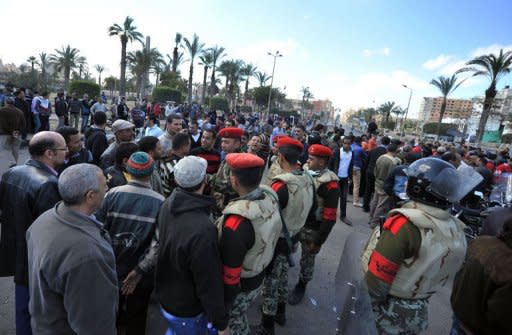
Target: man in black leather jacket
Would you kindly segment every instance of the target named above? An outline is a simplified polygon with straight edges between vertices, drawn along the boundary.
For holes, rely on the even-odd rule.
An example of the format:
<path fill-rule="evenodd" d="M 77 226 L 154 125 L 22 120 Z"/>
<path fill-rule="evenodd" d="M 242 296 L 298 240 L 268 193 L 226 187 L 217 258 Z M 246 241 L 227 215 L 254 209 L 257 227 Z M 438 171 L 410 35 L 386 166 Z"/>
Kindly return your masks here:
<path fill-rule="evenodd" d="M 40 214 L 53 207 L 60 199 L 57 184 L 57 169 L 64 161 L 67 152 L 67 148 L 64 138 L 57 132 L 43 131 L 33 136 L 29 144 L 29 151 L 31 158 L 24 165 L 12 168 L 3 174 L 0 184 L 1 233 L 0 248 L 0 276 L 14 276 L 15 285 L 16 313 L 16 322 L 17 334 L 31 334 L 30 319 L 28 308 L 28 275 L 27 248 L 25 235 L 28 228 Z"/>

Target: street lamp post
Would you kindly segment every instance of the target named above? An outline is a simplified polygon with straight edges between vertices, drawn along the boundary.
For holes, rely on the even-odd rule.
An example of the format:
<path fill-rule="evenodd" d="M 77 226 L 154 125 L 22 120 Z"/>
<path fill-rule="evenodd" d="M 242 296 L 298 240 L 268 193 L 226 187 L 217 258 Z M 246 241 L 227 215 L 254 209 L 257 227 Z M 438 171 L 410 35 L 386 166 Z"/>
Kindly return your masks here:
<path fill-rule="evenodd" d="M 409 89 L 410 91 L 410 93 L 407 108 L 404 116 L 402 119 L 402 131 L 403 137 L 405 134 L 405 122 L 406 122 L 409 109 L 412 96 L 413 92 L 413 91 L 411 88 L 404 84 L 402 84 L 403 87 Z"/>
<path fill-rule="evenodd" d="M 273 54 L 270 52 L 268 52 L 268 55 L 272 56 L 274 58 L 273 63 L 273 68 L 272 72 L 270 88 L 269 92 L 268 105 L 268 116 L 270 116 L 271 110 L 270 111 L 271 102 L 272 88 L 273 84 L 274 74 L 276 62 L 277 57 L 282 57 L 283 55 L 278 51 L 277 51 Z"/>

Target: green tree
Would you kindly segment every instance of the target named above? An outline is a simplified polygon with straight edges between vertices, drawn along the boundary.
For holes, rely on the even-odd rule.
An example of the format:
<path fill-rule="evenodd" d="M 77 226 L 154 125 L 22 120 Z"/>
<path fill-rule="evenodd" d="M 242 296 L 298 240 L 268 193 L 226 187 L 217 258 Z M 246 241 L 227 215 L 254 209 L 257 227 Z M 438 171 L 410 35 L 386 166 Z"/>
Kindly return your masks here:
<path fill-rule="evenodd" d="M 127 56 L 127 60 L 132 74 L 135 76 L 136 82 L 136 89 L 138 97 L 142 97 L 145 86 L 145 78 L 146 74 L 158 64 L 162 62 L 162 56 L 156 48 L 152 48 L 149 50 L 144 47 L 142 49 L 134 52 L 129 52 Z"/>
<path fill-rule="evenodd" d="M 70 86 L 70 92 L 75 92 L 79 96 L 84 96 L 82 95 L 87 94 L 91 97 L 96 97 L 100 95 L 100 86 L 94 82 L 93 81 L 85 80 L 72 80 Z"/>
<path fill-rule="evenodd" d="M 187 81 L 185 80 L 181 77 L 179 72 L 175 73 L 176 72 L 163 72 L 161 75 L 160 80 L 160 84 L 163 86 L 172 87 L 170 88 L 176 89 L 183 93 L 187 93 Z"/>
<path fill-rule="evenodd" d="M 378 108 L 379 113 L 383 115 L 385 118 L 385 123 L 388 124 L 390 115 L 394 108 L 396 108 L 395 102 L 389 101 L 380 105 Z"/>
<path fill-rule="evenodd" d="M 36 64 L 39 66 L 41 72 L 40 89 L 46 91 L 48 90 L 48 78 L 47 71 L 50 65 L 50 63 L 49 56 L 45 53 L 43 52 L 39 54 L 39 58 Z"/>
<path fill-rule="evenodd" d="M 265 107 L 268 102 L 270 90 L 270 86 L 264 86 L 260 87 L 256 87 L 250 90 L 252 96 L 257 105 L 261 108 Z M 272 99 L 271 104 L 273 102 L 282 103 L 285 101 L 286 95 L 277 88 L 272 88 Z"/>
<path fill-rule="evenodd" d="M 230 103 L 230 107 L 234 109 L 236 102 L 236 97 L 239 92 L 239 85 L 241 77 L 241 71 L 245 63 L 241 60 L 232 60 L 223 61 L 219 67 L 219 72 L 226 78 L 225 85 L 225 89 L 226 97 Z"/>
<path fill-rule="evenodd" d="M 303 87 L 301 88 L 302 100 L 302 106 L 303 110 L 307 108 L 312 108 L 311 103 L 310 105 L 310 100 L 314 98 L 314 96 L 311 91 L 309 87 Z"/>
<path fill-rule="evenodd" d="M 183 54 L 182 52 L 181 54 L 181 58 L 178 49 L 178 48 L 183 46 L 181 44 L 182 38 L 182 34 L 178 32 L 177 32 L 175 36 L 175 46 L 173 50 L 172 65 L 172 72 L 177 72 L 177 69 L 180 63 L 180 57 L 182 60 Z"/>
<path fill-rule="evenodd" d="M 219 110 L 223 110 L 221 111 L 228 112 L 229 110 L 229 104 L 228 100 L 224 97 L 218 96 L 214 96 L 216 97 L 211 97 L 209 103 L 210 109 L 214 111 Z"/>
<path fill-rule="evenodd" d="M 467 66 L 457 72 L 472 72 L 474 76 L 487 76 L 490 80 L 490 84 L 485 93 L 484 104 L 477 131 L 477 142 L 480 143 L 482 139 L 487 121 L 489 117 L 497 92 L 496 86 L 498 81 L 507 74 L 510 73 L 512 64 L 512 51 L 504 52 L 502 48 L 497 56 L 493 54 L 479 56 L 466 63 Z"/>
<path fill-rule="evenodd" d="M 50 56 L 50 60 L 54 65 L 58 72 L 63 72 L 64 76 L 64 88 L 67 92 L 68 89 L 71 71 L 77 67 L 80 58 L 78 49 L 70 47 L 70 45 L 65 46 L 60 49 L 55 49 L 56 53 Z"/>
<path fill-rule="evenodd" d="M 264 87 L 266 85 L 267 81 L 271 79 L 271 75 L 270 77 L 267 73 L 258 71 L 258 72 L 255 73 L 255 78 L 258 80 L 259 84 L 260 87 Z"/>
<path fill-rule="evenodd" d="M 212 49 L 207 49 L 199 56 L 200 62 L 199 66 L 200 65 L 202 65 L 204 69 L 203 82 L 202 92 L 201 97 L 201 104 L 205 104 L 205 98 L 207 87 L 207 81 L 208 69 L 212 66 L 213 58 L 213 54 L 211 50 Z"/>
<path fill-rule="evenodd" d="M 458 82 L 457 83 L 458 79 L 455 73 L 450 77 L 439 76 L 437 79 L 432 79 L 431 84 L 439 89 L 443 97 L 438 123 L 436 134 L 439 138 L 440 134 L 440 129 L 441 125 L 446 109 L 447 103 L 447 99 L 448 95 L 455 91 L 464 81 Z"/>
<path fill-rule="evenodd" d="M 31 63 L 31 72 L 34 73 L 35 71 L 35 65 L 37 62 L 37 60 L 35 56 L 32 56 L 28 57 L 27 61 L 30 65 Z"/>
<path fill-rule="evenodd" d="M 152 95 L 154 101 L 160 102 L 173 101 L 177 103 L 181 103 L 182 101 L 182 92 L 173 88 L 165 86 L 159 86 L 154 88 Z"/>
<path fill-rule="evenodd" d="M 119 82 L 119 81 L 116 77 L 112 76 L 111 76 L 104 78 L 104 87 L 109 90 L 110 94 L 110 96 L 113 96 L 113 92 L 116 90 L 117 86 L 117 82 Z"/>
<path fill-rule="evenodd" d="M 95 69 L 98 73 L 98 83 L 100 87 L 101 90 L 101 82 L 102 84 L 101 77 L 103 70 L 104 72 L 105 67 L 102 65 L 97 64 L 96 66 L 95 64 Z"/>
<path fill-rule="evenodd" d="M 212 72 L 210 82 L 210 96 L 214 96 L 215 94 L 216 85 L 217 81 L 215 76 L 218 62 L 225 56 L 225 49 L 224 47 L 220 47 L 216 45 L 216 46 L 213 47 L 209 49 L 211 51 L 212 55 L 212 60 L 211 64 Z"/>
<path fill-rule="evenodd" d="M 248 63 L 250 64 L 246 64 L 241 70 L 241 73 L 245 80 L 244 100 L 243 104 L 246 105 L 248 96 L 248 92 L 249 82 L 250 78 L 254 76 L 256 72 L 257 68 L 255 65 Z"/>
<path fill-rule="evenodd" d="M 192 96 L 193 74 L 193 68 L 195 57 L 201 53 L 204 47 L 204 43 L 200 43 L 197 34 L 194 34 L 192 40 L 185 38 L 183 39 L 187 50 L 189 54 L 190 58 L 189 78 L 188 83 L 188 103 L 191 104 L 192 100 Z"/>
<path fill-rule="evenodd" d="M 121 43 L 121 51 L 120 90 L 120 95 L 124 96 L 126 92 L 126 78 L 127 56 L 127 43 L 136 40 L 143 44 L 143 35 L 139 32 L 134 24 L 134 19 L 128 16 L 127 16 L 122 26 L 116 23 L 109 27 L 108 30 L 109 36 L 119 36 Z"/>

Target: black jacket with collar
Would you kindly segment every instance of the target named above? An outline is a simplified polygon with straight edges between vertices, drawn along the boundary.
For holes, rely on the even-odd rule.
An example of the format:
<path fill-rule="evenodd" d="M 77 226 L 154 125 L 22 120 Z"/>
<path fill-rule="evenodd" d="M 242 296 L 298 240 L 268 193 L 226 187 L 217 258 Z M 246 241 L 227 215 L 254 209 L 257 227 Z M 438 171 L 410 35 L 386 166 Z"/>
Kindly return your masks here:
<path fill-rule="evenodd" d="M 335 149 L 334 154 L 329 163 L 329 169 L 335 173 L 338 177 L 338 173 L 340 162 L 340 150 L 344 150 L 342 148 L 337 150 L 336 151 Z M 348 151 L 352 153 L 352 154 L 348 170 L 348 178 L 351 179 L 352 177 L 352 173 L 354 160 L 354 156 L 352 150 L 351 149 Z"/>
<path fill-rule="evenodd" d="M 30 226 L 42 213 L 51 208 L 61 199 L 58 190 L 57 177 L 51 169 L 41 162 L 31 159 L 23 165 L 12 168 L 3 174 L 0 184 L 0 206 L 1 214 L 0 219 L 1 225 L 0 256 L 0 276 L 14 276 L 15 283 L 28 286 L 28 264 L 27 255 L 26 232 Z"/>

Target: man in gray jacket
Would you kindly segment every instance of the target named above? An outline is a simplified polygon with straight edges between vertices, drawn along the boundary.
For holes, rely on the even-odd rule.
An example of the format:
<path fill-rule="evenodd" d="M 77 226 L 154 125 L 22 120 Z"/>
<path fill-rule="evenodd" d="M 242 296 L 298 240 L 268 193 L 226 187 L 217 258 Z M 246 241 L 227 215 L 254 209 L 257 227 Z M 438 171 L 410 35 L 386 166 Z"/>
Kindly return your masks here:
<path fill-rule="evenodd" d="M 109 335 L 116 334 L 116 315 L 118 303 L 118 293 L 115 260 L 108 234 L 102 228 L 102 224 L 93 217 L 93 212 L 101 206 L 106 190 L 106 180 L 101 170 L 92 164 L 77 164 L 66 169 L 59 178 L 58 187 L 63 201 L 41 215 L 31 226 L 27 232 L 30 301 L 29 306 L 33 333 L 38 335 L 55 334 L 82 334 Z"/>

